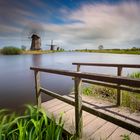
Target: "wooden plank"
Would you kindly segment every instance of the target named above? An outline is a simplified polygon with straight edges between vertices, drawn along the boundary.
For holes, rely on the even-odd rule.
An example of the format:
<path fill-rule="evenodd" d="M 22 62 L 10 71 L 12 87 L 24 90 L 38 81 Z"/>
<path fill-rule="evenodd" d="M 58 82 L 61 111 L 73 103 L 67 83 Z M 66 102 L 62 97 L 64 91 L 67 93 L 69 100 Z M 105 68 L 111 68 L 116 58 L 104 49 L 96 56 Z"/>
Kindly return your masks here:
<path fill-rule="evenodd" d="M 69 109 L 66 113 L 65 111 L 64 118 L 65 116 L 66 120 L 69 120 L 70 118 L 74 121 L 72 122 L 75 122 L 75 114 L 74 116 L 75 112 L 74 108 L 70 110 Z M 89 114 L 90 113 L 88 113 L 84 111 L 83 112 L 83 118 Z"/>
<path fill-rule="evenodd" d="M 53 99 L 42 103 L 42 107 L 48 109 L 52 107 L 54 107 L 62 103 L 64 103 L 60 100 L 57 99 Z"/>
<path fill-rule="evenodd" d="M 140 112 L 136 113 L 134 113 L 130 114 L 129 118 L 131 119 L 127 119 L 127 122 L 131 123 L 139 127 L 140 127 Z"/>
<path fill-rule="evenodd" d="M 109 115 L 114 116 L 116 118 L 121 119 L 121 120 L 132 124 L 138 127 L 140 127 L 140 113 L 129 113 L 131 112 L 127 109 L 121 108 L 123 107 L 117 108 L 119 107 L 114 107 L 110 108 L 109 105 L 111 106 L 111 104 L 107 102 L 104 103 L 103 99 L 102 101 L 101 99 L 102 103 L 102 104 L 95 102 L 94 101 L 96 99 L 93 99 L 93 104 L 94 103 L 99 106 L 101 107 L 104 106 L 104 108 L 102 110 L 106 111 L 105 113 Z M 87 97 L 87 101 L 89 97 L 87 95 L 86 99 Z M 85 95 L 84 98 L 85 100 Z M 101 111 L 101 109 L 99 110 Z"/>
<path fill-rule="evenodd" d="M 62 109 L 60 108 L 64 109 L 65 105 L 66 106 L 68 105 L 66 103 L 62 103 L 60 104 L 46 110 L 53 112 L 51 113 L 54 113 L 56 111 Z"/>
<path fill-rule="evenodd" d="M 65 113 L 63 117 L 64 119 L 64 129 L 68 131 L 69 133 L 74 134 L 76 133 L 75 128 L 75 109 L 74 108 L 66 112 Z"/>
<path fill-rule="evenodd" d="M 97 116 L 87 113 L 89 114 L 84 117 L 83 118 L 83 126 L 85 130 L 86 125 L 87 125 L 93 121 L 93 120 L 97 119 Z"/>
<path fill-rule="evenodd" d="M 131 132 L 122 128 L 119 127 L 114 124 L 113 124 L 102 119 L 85 111 L 83 111 L 83 132 L 83 140 L 84 140 L 84 138 L 89 139 L 93 139 L 97 140 L 100 138 L 107 138 L 112 139 L 116 137 L 118 139 L 122 138 L 119 136 L 122 134 L 131 134 Z M 56 102 L 57 100 L 53 99 L 54 100 L 55 100 L 54 102 L 50 101 L 47 101 L 50 103 L 44 103 L 47 110 L 47 104 L 48 106 L 51 104 L 51 106 L 49 110 L 49 114 L 52 113 L 58 118 L 60 117 L 60 114 L 63 114 L 64 128 L 64 129 L 73 134 L 75 133 L 75 122 L 74 107 L 63 102 L 58 100 L 59 101 L 58 102 L 54 107 L 52 104 Z M 89 96 L 84 96 L 83 99 L 85 101 L 90 101 L 90 106 L 93 106 L 95 102 L 97 104 L 93 107 L 96 108 L 98 110 L 96 107 L 96 106 L 101 107 L 104 105 L 107 107 L 109 106 L 104 102 L 101 103 L 92 98 L 87 97 Z M 100 111 L 106 109 L 109 111 L 110 111 L 126 115 L 132 115 L 127 112 L 121 112 L 123 108 L 99 108 Z M 135 138 L 139 137 L 135 134 L 134 134 L 131 136 Z M 117 117 L 120 119 L 122 119 L 121 115 Z M 127 120 L 124 116 L 123 120 L 127 121 Z M 133 114 L 134 116 L 136 115 L 134 114 Z M 116 116 L 118 115 L 113 115 Z M 136 118 L 138 117 L 137 115 Z M 123 133 L 120 133 L 121 132 Z"/>
<path fill-rule="evenodd" d="M 112 88 L 123 90 L 132 92 L 136 93 L 140 93 L 140 90 L 138 89 L 136 89 L 124 86 L 120 86 L 118 87 L 117 85 L 103 82 L 98 82 L 94 80 L 95 81 L 91 80 L 87 80 L 83 79 L 82 82 L 90 84 L 98 85 Z"/>
<path fill-rule="evenodd" d="M 93 119 L 93 121 L 92 121 L 84 127 L 83 136 L 83 137 L 87 137 L 91 138 L 91 135 L 94 133 L 106 123 L 106 121 L 100 118 L 95 118 L 97 119 Z"/>
<path fill-rule="evenodd" d="M 36 100 L 38 108 L 42 107 L 41 106 L 41 101 L 40 88 L 40 75 L 39 71 L 34 71 L 35 81 L 35 86 L 36 96 Z"/>
<path fill-rule="evenodd" d="M 77 65 L 90 66 L 96 66 L 109 67 L 121 67 L 134 68 L 140 68 L 140 65 L 138 64 L 121 64 L 107 63 L 72 63 L 73 65 Z"/>
<path fill-rule="evenodd" d="M 126 121 L 126 119 L 128 119 L 130 115 L 130 113 L 125 112 L 121 112 L 121 108 L 105 108 L 104 106 L 108 107 L 112 105 L 111 103 L 107 105 L 107 104 L 105 105 L 102 100 L 101 103 L 94 103 L 94 99 L 93 102 L 93 104 L 83 103 L 83 107 L 82 105 L 83 110 L 84 110 L 92 114 L 102 118 L 113 123 L 122 127 L 129 130 L 134 132 L 138 134 L 139 132 L 140 134 L 140 127 L 132 123 L 133 122 Z M 83 100 L 84 98 L 86 102 L 87 100 L 88 102 L 89 98 L 88 96 L 83 96 Z M 84 108 L 85 106 L 86 108 L 86 109 Z M 90 98 L 92 99 L 91 96 Z"/>
<path fill-rule="evenodd" d="M 62 116 L 63 114 L 65 118 L 66 111 L 67 112 L 71 110 L 73 110 L 74 107 L 70 105 L 66 104 L 68 105 L 63 106 L 65 107 L 60 108 L 57 110 L 53 111 L 54 114 L 60 114 L 61 112 Z M 74 111 L 73 114 L 74 116 Z"/>
<path fill-rule="evenodd" d="M 140 135 L 134 134 L 136 133 L 131 133 L 130 138 L 132 140 L 140 140 Z"/>
<path fill-rule="evenodd" d="M 32 70 L 36 70 L 37 71 L 50 73 L 62 75 L 76 77 L 88 79 L 100 81 L 105 82 L 114 83 L 128 86 L 137 87 L 139 88 L 140 86 L 140 80 L 138 79 L 131 78 L 125 77 L 114 76 L 102 74 L 88 73 L 82 72 L 82 73 L 70 71 L 64 70 L 48 69 L 44 68 L 33 67 L 29 68 Z"/>
<path fill-rule="evenodd" d="M 82 81 L 81 78 L 76 77 L 75 80 L 75 85 L 74 83 L 75 87 L 74 85 L 75 91 L 75 124 L 76 128 L 75 126 L 76 132 L 76 136 L 77 138 L 81 138 L 82 136 L 83 127 L 82 112 L 82 92 L 81 85 Z"/>
<path fill-rule="evenodd" d="M 80 70 L 80 65 L 77 65 L 77 72 L 81 71 Z"/>
<path fill-rule="evenodd" d="M 122 139 L 121 135 L 130 135 L 131 133 L 131 132 L 127 130 L 120 127 L 119 127 L 113 132 L 115 133 L 111 133 L 113 134 L 109 136 L 108 139 L 109 140 L 121 140 Z"/>
<path fill-rule="evenodd" d="M 106 123 L 99 129 L 94 133 L 92 134 L 90 138 L 96 140 L 105 140 L 106 139 L 116 130 L 118 126 L 113 124 L 113 123 L 108 122 Z"/>
<path fill-rule="evenodd" d="M 117 92 L 117 105 L 120 105 L 121 103 L 121 98 L 122 100 L 121 96 L 121 92 L 120 87 L 121 84 L 118 84 L 117 87 L 118 87 Z M 122 67 L 120 66 L 118 66 L 117 71 L 117 76 L 121 76 L 122 71 Z"/>
<path fill-rule="evenodd" d="M 71 105 L 75 105 L 75 102 L 74 101 L 69 99 L 69 98 L 66 97 L 68 96 L 62 96 L 56 93 L 49 90 L 45 89 L 41 87 L 40 90 L 40 92 L 42 92 L 48 95 L 58 99 L 67 103 Z"/>

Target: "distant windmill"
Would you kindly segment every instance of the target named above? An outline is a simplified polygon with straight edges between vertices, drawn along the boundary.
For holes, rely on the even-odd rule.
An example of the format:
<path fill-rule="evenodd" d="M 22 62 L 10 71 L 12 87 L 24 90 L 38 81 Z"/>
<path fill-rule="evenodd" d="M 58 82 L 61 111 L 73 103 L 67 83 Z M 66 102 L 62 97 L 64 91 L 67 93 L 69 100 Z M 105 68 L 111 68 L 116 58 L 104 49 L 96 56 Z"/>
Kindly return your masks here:
<path fill-rule="evenodd" d="M 41 41 L 40 37 L 36 34 L 32 34 L 31 38 L 32 38 L 31 46 L 30 50 L 41 50 Z"/>
<path fill-rule="evenodd" d="M 43 30 L 42 26 L 37 24 L 37 25 L 34 23 L 29 23 L 31 24 L 27 24 L 27 25 L 23 30 L 22 35 L 23 37 L 21 38 L 25 39 L 23 40 L 28 39 L 29 42 L 30 40 L 30 50 L 41 50 L 41 38 L 43 35 Z"/>
<path fill-rule="evenodd" d="M 53 40 L 51 40 L 51 44 L 47 44 L 47 46 L 50 46 L 50 50 L 55 50 L 55 46 L 58 46 L 53 44 Z"/>

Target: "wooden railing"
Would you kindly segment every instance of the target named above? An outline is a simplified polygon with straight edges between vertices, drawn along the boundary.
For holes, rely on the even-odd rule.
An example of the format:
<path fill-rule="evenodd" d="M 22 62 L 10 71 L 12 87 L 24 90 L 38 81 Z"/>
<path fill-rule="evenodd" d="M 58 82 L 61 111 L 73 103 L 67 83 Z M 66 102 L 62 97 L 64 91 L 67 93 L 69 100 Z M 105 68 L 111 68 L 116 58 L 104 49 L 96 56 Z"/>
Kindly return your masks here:
<path fill-rule="evenodd" d="M 122 120 L 109 115 L 90 107 L 82 103 L 82 97 L 81 84 L 83 80 L 87 80 L 94 81 L 94 80 L 98 81 L 103 82 L 109 85 L 112 83 L 115 84 L 120 85 L 120 84 L 124 86 L 128 89 L 135 88 L 135 92 L 136 90 L 139 94 L 140 92 L 140 80 L 136 79 L 129 78 L 117 76 L 112 76 L 101 74 L 93 74 L 81 72 L 68 71 L 64 70 L 49 69 L 43 68 L 32 67 L 29 69 L 34 70 L 35 78 L 35 83 L 36 95 L 37 103 L 38 107 L 41 107 L 41 93 L 44 93 L 48 95 L 58 99 L 67 103 L 74 106 L 75 108 L 75 130 L 77 138 L 83 137 L 82 136 L 82 128 L 83 130 L 82 121 L 82 110 L 86 111 L 92 114 L 111 122 L 117 125 L 129 130 L 138 134 L 140 134 L 140 127 L 136 126 L 135 125 Z M 67 76 L 74 77 L 75 101 L 72 100 L 66 97 L 60 95 L 49 90 L 43 88 L 40 84 L 40 78 L 39 73 L 42 72 L 56 74 Z"/>
<path fill-rule="evenodd" d="M 109 64 L 105 63 L 72 63 L 72 64 L 77 66 L 77 72 L 81 71 L 80 70 L 80 67 L 83 66 L 92 66 L 107 67 L 116 67 L 117 69 L 117 74 L 115 75 L 119 76 L 122 76 L 122 72 L 123 68 L 140 68 L 140 65 L 138 64 L 113 64 L 109 63 L 111 64 L 107 63 Z M 120 105 L 122 100 L 121 94 L 121 90 L 126 90 L 132 92 L 138 92 L 136 91 L 135 90 L 131 88 L 132 89 L 125 88 L 127 87 L 123 87 L 122 88 L 121 83 L 116 85 L 112 85 L 108 84 L 110 85 L 104 83 L 92 81 L 92 82 L 88 80 L 83 80 L 82 82 L 93 84 L 98 85 L 105 86 L 113 88 L 116 88 L 117 90 L 117 105 Z"/>

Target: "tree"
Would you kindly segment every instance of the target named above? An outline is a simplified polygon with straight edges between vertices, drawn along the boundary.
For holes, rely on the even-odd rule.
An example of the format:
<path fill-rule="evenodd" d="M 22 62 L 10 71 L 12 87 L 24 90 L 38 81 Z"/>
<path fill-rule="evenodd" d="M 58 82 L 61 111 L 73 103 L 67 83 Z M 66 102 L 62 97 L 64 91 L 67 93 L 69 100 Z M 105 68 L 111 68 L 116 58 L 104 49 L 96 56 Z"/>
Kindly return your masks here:
<path fill-rule="evenodd" d="M 100 50 L 102 50 L 104 48 L 103 45 L 99 45 L 98 48 Z"/>
<path fill-rule="evenodd" d="M 60 49 L 60 47 L 57 47 L 57 51 L 61 50 Z"/>
<path fill-rule="evenodd" d="M 132 47 L 131 50 L 137 50 L 137 48 L 136 47 Z"/>
<path fill-rule="evenodd" d="M 21 50 L 25 51 L 26 50 L 26 46 L 22 45 L 21 48 Z"/>

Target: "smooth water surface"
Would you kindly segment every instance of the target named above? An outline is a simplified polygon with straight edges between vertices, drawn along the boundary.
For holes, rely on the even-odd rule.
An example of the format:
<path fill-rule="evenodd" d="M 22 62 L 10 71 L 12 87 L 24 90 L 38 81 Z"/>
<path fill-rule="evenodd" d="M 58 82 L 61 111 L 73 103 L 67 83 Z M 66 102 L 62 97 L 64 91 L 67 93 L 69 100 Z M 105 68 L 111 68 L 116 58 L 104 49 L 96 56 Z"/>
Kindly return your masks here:
<path fill-rule="evenodd" d="M 92 53 L 69 52 L 63 52 L 61 53 L 54 53 L 38 55 L 18 55 L 10 56 L 0 55 L 0 108 L 6 107 L 15 109 L 19 109 L 23 104 L 31 103 L 35 104 L 34 77 L 34 73 L 30 69 L 31 66 L 36 66 L 40 67 L 57 69 L 72 70 L 76 71 L 76 66 L 72 66 L 72 62 L 87 62 L 110 63 L 117 63 L 136 64 L 140 64 L 140 55 L 132 55 L 114 54 Z M 73 82 L 71 78 L 71 77 L 62 76 L 58 75 L 50 74 L 42 74 L 41 77 L 41 85 L 44 87 L 56 92 L 60 94 L 69 94 L 73 89 Z M 91 72 L 96 73 L 111 74 L 116 75 L 116 68 L 94 67 L 87 67 L 83 66 L 82 68 L 81 66 L 81 71 Z M 134 71 L 140 71 L 140 69 L 124 69 L 123 71 L 123 75 L 126 75 Z M 44 101 L 51 98 L 47 97 L 43 96 L 43 101 Z"/>

